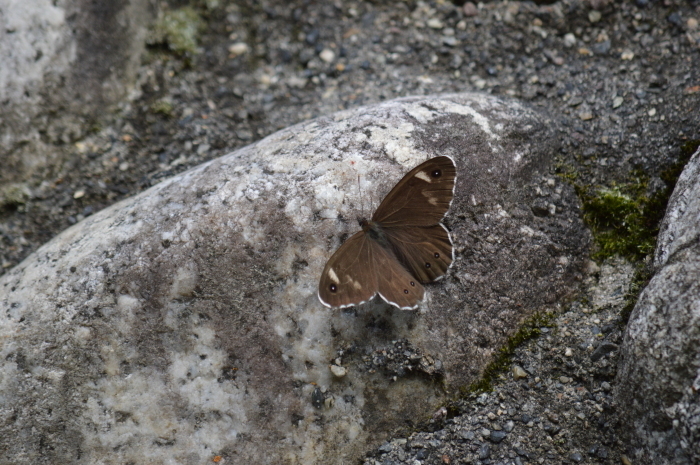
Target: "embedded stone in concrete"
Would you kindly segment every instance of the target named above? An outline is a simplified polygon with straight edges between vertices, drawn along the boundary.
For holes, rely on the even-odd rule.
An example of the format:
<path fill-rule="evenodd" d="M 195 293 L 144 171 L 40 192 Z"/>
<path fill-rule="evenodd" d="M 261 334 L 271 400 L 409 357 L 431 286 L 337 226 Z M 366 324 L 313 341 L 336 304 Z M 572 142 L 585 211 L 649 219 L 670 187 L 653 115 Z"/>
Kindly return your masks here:
<path fill-rule="evenodd" d="M 572 189 L 547 173 L 557 140 L 546 119 L 516 103 L 475 93 L 429 97 L 405 98 L 324 117 L 280 131 L 259 142 L 191 170 L 87 218 L 52 240 L 0 279 L 0 450 L 2 460 L 14 463 L 208 463 L 217 455 L 232 463 L 349 464 L 400 428 L 425 422 L 442 402 L 476 379 L 522 320 L 535 312 L 553 308 L 576 289 L 589 242 Z M 459 170 L 454 202 L 446 220 L 457 250 L 454 264 L 443 281 L 426 286 L 426 298 L 417 311 L 402 311 L 375 301 L 357 308 L 330 311 L 317 301 L 317 283 L 325 262 L 346 236 L 359 229 L 355 218 L 372 210 L 408 169 L 437 154 L 453 156 Z M 532 205 L 543 200 L 549 207 L 535 216 Z"/>

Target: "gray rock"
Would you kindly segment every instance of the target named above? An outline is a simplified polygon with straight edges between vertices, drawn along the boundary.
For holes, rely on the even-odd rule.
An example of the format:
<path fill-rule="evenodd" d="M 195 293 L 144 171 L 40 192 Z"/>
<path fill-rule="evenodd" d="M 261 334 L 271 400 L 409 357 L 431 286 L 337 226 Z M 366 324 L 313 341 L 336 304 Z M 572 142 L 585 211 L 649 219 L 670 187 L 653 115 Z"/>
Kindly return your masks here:
<path fill-rule="evenodd" d="M 61 151 L 54 146 L 71 142 L 83 136 L 87 125 L 99 120 L 106 113 L 105 108 L 120 102 L 133 90 L 149 23 L 155 16 L 155 4 L 148 0 L 69 0 L 58 2 L 47 0 L 36 0 L 27 2 L 4 2 L 0 12 L 0 98 L 3 106 L 0 124 L 0 182 L 24 180 L 33 172 L 60 161 Z"/>
<path fill-rule="evenodd" d="M 91 216 L 62 233 L 0 279 L 0 447 L 5 461 L 20 464 L 43 460 L 49 463 L 144 462 L 208 463 L 214 455 L 235 456 L 240 463 L 348 463 L 387 440 L 392 429 L 431 415 L 449 392 L 472 383 L 526 316 L 550 307 L 575 290 L 590 240 L 577 215 L 575 193 L 563 184 L 556 215 L 536 218 L 528 206 L 548 182 L 545 177 L 557 140 L 548 121 L 517 104 L 482 95 L 460 94 L 434 97 L 406 98 L 332 115 L 286 129 L 231 154 L 195 168 Z M 408 169 L 437 154 L 453 156 L 459 169 L 455 200 L 445 222 L 451 230 L 458 255 L 445 279 L 426 288 L 426 299 L 417 311 L 407 312 L 376 302 L 343 311 L 325 309 L 316 298 L 318 277 L 327 259 L 345 236 L 359 229 L 353 218 L 380 200 Z M 428 361 L 404 372 L 373 368 L 369 354 L 388 354 L 397 340 Z M 342 379 L 334 376 L 328 366 L 340 358 L 348 373 Z"/>
<path fill-rule="evenodd" d="M 700 150 L 693 155 L 681 175 L 669 203 L 659 236 L 653 264 L 654 276 L 640 296 L 630 318 L 622 348 L 615 396 L 627 421 L 632 425 L 629 439 L 636 448 L 636 456 L 640 463 L 683 464 L 700 462 L 700 342 Z"/>

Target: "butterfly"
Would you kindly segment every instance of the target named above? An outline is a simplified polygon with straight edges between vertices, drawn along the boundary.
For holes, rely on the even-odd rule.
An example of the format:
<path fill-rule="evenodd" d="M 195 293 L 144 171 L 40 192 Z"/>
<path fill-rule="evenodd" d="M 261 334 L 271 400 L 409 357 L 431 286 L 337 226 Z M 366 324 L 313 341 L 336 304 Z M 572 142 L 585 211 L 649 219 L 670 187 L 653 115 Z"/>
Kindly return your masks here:
<path fill-rule="evenodd" d="M 415 309 L 424 296 L 423 284 L 435 281 L 443 276 L 453 261 L 453 247 L 449 233 L 441 221 L 450 207 L 454 194 L 456 167 L 453 160 L 446 156 L 439 156 L 420 164 L 403 177 L 383 200 L 370 220 L 359 219 L 362 230 L 351 236 L 329 259 L 320 278 L 318 297 L 324 306 L 344 308 L 364 303 L 378 295 L 386 302 L 401 309 Z"/>

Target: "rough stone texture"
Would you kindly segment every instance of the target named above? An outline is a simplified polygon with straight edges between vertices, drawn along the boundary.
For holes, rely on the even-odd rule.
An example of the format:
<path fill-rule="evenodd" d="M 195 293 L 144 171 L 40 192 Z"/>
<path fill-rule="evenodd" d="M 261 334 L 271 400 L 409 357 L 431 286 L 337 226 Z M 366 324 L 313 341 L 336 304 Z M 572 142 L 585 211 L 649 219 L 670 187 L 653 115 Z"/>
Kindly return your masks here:
<path fill-rule="evenodd" d="M 75 141 L 85 135 L 87 123 L 98 121 L 108 107 L 121 101 L 133 87 L 145 42 L 146 27 L 154 15 L 155 7 L 150 0 L 69 0 L 65 1 L 37 0 L 30 1 L 8 0 L 0 8 L 0 101 L 3 109 L 0 118 L 0 182 L 19 181 L 30 175 L 36 169 L 47 169 L 61 157 L 60 144 Z"/>
<path fill-rule="evenodd" d="M 474 380 L 525 317 L 558 305 L 576 287 L 589 242 L 572 188 L 545 174 L 557 144 L 549 122 L 516 103 L 476 94 L 460 94 L 439 97 L 407 98 L 336 114 L 283 130 L 259 142 L 184 173 L 90 217 L 61 234 L 0 279 L 0 396 L 0 460 L 20 464 L 44 460 L 54 463 L 206 463 L 218 454 L 238 463 L 350 463 L 397 428 L 425 420 L 445 397 Z M 400 311 L 377 302 L 343 312 L 327 310 L 316 298 L 316 285 L 325 261 L 346 236 L 359 228 L 353 218 L 379 201 L 409 168 L 436 154 L 453 156 L 459 169 L 455 201 L 446 219 L 458 253 L 447 278 L 427 288 L 425 303 L 415 312 Z"/>
<path fill-rule="evenodd" d="M 695 154 L 682 173 L 672 196 L 662 225 L 654 260 L 654 276 L 638 300 L 627 327 L 619 370 L 616 397 L 621 406 L 621 412 L 634 427 L 630 429 L 639 463 L 670 464 L 700 463 L 700 151 Z"/>

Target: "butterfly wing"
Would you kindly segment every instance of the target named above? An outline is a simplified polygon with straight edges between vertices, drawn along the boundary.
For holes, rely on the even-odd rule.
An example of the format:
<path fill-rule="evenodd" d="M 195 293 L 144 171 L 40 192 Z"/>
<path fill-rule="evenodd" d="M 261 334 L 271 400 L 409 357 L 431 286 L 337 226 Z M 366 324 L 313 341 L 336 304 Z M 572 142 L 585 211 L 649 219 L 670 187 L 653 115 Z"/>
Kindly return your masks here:
<path fill-rule="evenodd" d="M 360 231 L 349 238 L 329 259 L 324 269 L 320 280 L 318 296 L 321 302 L 328 307 L 346 307 L 359 304 L 370 300 L 378 291 L 377 274 L 376 269 L 373 265 L 372 241 L 366 236 L 364 232 Z"/>
<path fill-rule="evenodd" d="M 363 232 L 358 232 L 345 242 L 328 261 L 320 279 L 318 297 L 323 304 L 329 307 L 346 307 L 360 304 L 369 300 L 379 293 L 384 300 L 391 304 L 403 309 L 415 308 L 418 302 L 422 299 L 424 290 L 421 284 L 403 267 L 392 253 L 370 238 Z"/>
<path fill-rule="evenodd" d="M 382 299 L 388 303 L 397 307 L 403 310 L 415 309 L 420 301 L 423 299 L 424 289 L 420 282 L 406 270 L 392 254 L 377 243 L 376 247 L 385 257 L 378 262 L 381 267 L 378 275 L 378 292 Z"/>
<path fill-rule="evenodd" d="M 407 226 L 382 228 L 399 262 L 422 283 L 432 282 L 442 277 L 446 272 L 453 260 L 453 249 L 449 233 L 441 223 L 433 226 L 421 227 L 415 227 Z"/>
<path fill-rule="evenodd" d="M 377 209 L 371 220 L 380 223 L 383 227 L 402 226 L 430 226 L 438 224 L 449 208 L 453 198 L 456 174 L 456 167 L 454 162 L 450 157 L 441 156 L 430 159 L 418 166 L 405 175 L 389 193 Z"/>

